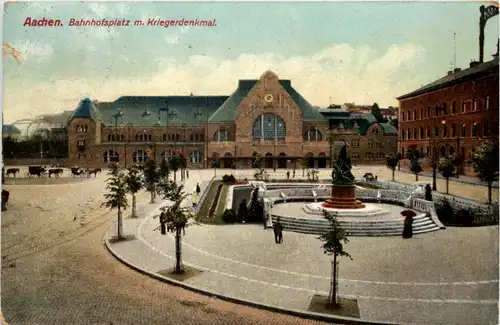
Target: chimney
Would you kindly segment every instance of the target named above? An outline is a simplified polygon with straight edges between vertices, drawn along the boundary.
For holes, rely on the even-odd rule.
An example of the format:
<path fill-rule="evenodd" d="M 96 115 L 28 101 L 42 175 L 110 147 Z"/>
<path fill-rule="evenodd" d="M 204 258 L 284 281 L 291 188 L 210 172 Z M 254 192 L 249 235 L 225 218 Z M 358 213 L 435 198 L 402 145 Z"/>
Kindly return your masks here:
<path fill-rule="evenodd" d="M 454 74 L 452 73 L 454 72 L 450 70 L 447 72 L 447 76 Z"/>
<path fill-rule="evenodd" d="M 453 72 L 454 73 L 460 72 L 461 70 L 461 68 L 455 68 Z"/>

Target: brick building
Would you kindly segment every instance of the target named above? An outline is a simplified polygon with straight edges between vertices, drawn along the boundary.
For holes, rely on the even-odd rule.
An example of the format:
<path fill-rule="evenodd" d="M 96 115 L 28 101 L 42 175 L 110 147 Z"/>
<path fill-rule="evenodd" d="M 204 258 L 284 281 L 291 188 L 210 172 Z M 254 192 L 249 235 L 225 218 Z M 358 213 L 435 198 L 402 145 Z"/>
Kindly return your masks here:
<path fill-rule="evenodd" d="M 457 69 L 448 72 L 446 76 L 403 96 L 397 98 L 400 104 L 399 119 L 399 128 L 400 135 L 399 150 L 404 155 L 410 145 L 416 145 L 428 158 L 424 160 L 424 168 L 430 168 L 431 157 L 437 158 L 458 153 L 464 158 L 465 162 L 461 169 L 461 174 L 472 175 L 473 171 L 471 167 L 471 154 L 483 140 L 498 142 L 499 90 L 499 69 L 498 56 L 494 56 L 494 60 L 484 63 L 472 62 L 470 68 L 463 70 Z M 406 161 L 403 165 L 407 165 Z"/>
<path fill-rule="evenodd" d="M 188 159 L 190 168 L 211 168 L 213 161 L 219 161 L 222 167 L 251 168 L 252 157 L 258 153 L 265 158 L 266 168 L 293 168 L 301 157 L 306 157 L 310 166 L 320 168 L 328 167 L 342 143 L 346 142 L 350 147 L 349 152 L 354 163 L 382 163 L 387 153 L 396 151 L 398 138 L 396 129 L 388 123 L 377 123 L 372 114 L 352 114 L 340 108 L 316 109 L 292 87 L 290 80 L 280 80 L 272 71 L 267 71 L 257 80 L 240 80 L 237 89 L 229 96 L 161 96 L 157 97 L 135 96 L 120 97 L 113 102 L 96 102 L 89 99 L 82 100 L 68 122 L 69 164 L 90 167 L 106 166 L 110 162 L 115 161 L 127 166 L 133 163 L 143 163 L 153 154 L 157 160 L 179 153 Z"/>

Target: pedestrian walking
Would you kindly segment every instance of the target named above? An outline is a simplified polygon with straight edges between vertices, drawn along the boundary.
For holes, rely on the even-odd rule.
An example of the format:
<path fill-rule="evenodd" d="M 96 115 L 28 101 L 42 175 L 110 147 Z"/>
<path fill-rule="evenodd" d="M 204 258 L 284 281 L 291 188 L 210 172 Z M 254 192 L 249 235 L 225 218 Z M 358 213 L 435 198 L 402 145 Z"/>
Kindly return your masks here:
<path fill-rule="evenodd" d="M 275 238 L 275 243 L 282 243 L 283 241 L 283 234 L 282 236 L 283 227 L 280 221 L 280 218 L 278 217 L 276 222 L 273 227 Z"/>
<path fill-rule="evenodd" d="M 186 171 L 186 178 L 189 179 L 189 170 L 188 169 L 184 170 Z"/>
<path fill-rule="evenodd" d="M 293 171 L 293 178 L 295 178 L 295 168 Z"/>
<path fill-rule="evenodd" d="M 291 179 L 290 178 L 290 172 L 288 171 L 286 172 L 287 180 Z"/>

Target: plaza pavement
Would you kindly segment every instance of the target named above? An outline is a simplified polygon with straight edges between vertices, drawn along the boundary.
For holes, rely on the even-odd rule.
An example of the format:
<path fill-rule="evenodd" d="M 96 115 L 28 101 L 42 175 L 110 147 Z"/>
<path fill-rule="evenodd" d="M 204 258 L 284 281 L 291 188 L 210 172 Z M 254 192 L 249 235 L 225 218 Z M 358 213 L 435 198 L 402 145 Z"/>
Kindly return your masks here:
<path fill-rule="evenodd" d="M 340 295 L 358 299 L 361 318 L 378 321 L 437 324 L 496 324 L 498 317 L 498 226 L 475 228 L 453 228 L 416 236 L 409 240 L 393 237 L 377 237 L 373 238 L 353 237 L 345 247 L 355 260 L 342 259 L 340 266 Z M 185 265 L 189 265 L 204 271 L 199 275 L 183 282 L 187 285 L 224 296 L 287 309 L 305 312 L 313 293 L 327 294 L 329 286 L 330 263 L 328 256 L 324 255 L 320 247 L 321 243 L 316 236 L 285 232 L 284 244 L 275 245 L 272 232 L 263 230 L 260 225 L 238 225 L 224 226 L 190 225 L 183 239 L 183 260 Z M 137 268 L 152 274 L 173 267 L 175 252 L 173 235 L 161 235 L 155 230 L 159 220 L 152 218 L 154 207 L 149 211 L 145 211 L 142 218 L 134 219 L 126 218 L 124 224 L 124 232 L 137 235 L 137 240 L 115 243 L 108 246 L 116 256 Z M 213 171 L 199 171 L 186 181 L 186 189 L 193 188 L 198 180 L 203 188 L 213 175 Z M 236 171 L 237 177 L 243 177 L 253 171 Z M 115 234 L 116 229 L 111 227 L 106 238 Z M 217 170 L 218 178 L 226 172 Z M 458 184 L 457 189 L 468 184 Z"/>
<path fill-rule="evenodd" d="M 63 179 L 56 184 L 34 185 L 17 185 L 7 184 L 2 187 L 10 191 L 10 197 L 6 211 L 2 212 L 2 241 L 1 303 L 2 313 L 9 325 L 158 325 L 198 324 L 203 325 L 262 325 L 277 324 L 304 325 L 325 323 L 235 304 L 203 295 L 161 282 L 139 273 L 116 260 L 103 245 L 103 236 L 116 221 L 116 211 L 110 211 L 100 206 L 103 200 L 105 174 L 101 174 L 95 179 L 84 179 L 63 184 Z M 138 196 L 138 213 L 143 216 L 156 205 L 148 205 L 149 193 L 141 192 Z M 33 184 L 40 184 L 37 179 L 32 179 Z"/>

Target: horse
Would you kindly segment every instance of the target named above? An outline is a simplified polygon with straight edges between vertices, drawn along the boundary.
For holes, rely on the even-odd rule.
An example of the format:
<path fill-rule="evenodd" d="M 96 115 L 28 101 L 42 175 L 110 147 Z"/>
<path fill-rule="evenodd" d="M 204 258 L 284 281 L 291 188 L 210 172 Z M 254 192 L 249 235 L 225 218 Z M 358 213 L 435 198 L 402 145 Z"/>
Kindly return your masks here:
<path fill-rule="evenodd" d="M 88 168 L 86 172 L 88 177 L 90 177 L 93 173 L 95 178 L 96 177 L 98 172 L 99 173 L 102 172 L 101 168 L 94 168 L 96 169 L 91 169 L 89 170 Z"/>
<path fill-rule="evenodd" d="M 49 179 L 53 173 L 57 179 L 58 177 L 59 179 L 60 174 L 64 173 L 63 172 L 63 169 L 59 168 L 55 168 L 57 169 L 49 169 Z"/>
<path fill-rule="evenodd" d="M 10 194 L 10 192 L 6 190 L 2 190 L 1 197 L 1 211 L 6 211 L 6 203 L 8 202 Z"/>
<path fill-rule="evenodd" d="M 73 177 L 78 176 L 82 175 L 81 174 L 80 168 L 78 166 L 74 166 L 70 168 L 71 172 L 71 173 Z"/>
<path fill-rule="evenodd" d="M 14 178 L 16 177 L 16 174 L 20 172 L 20 169 L 18 168 L 9 168 L 8 170 L 7 168 L 6 175 L 9 176 L 11 174 L 13 174 Z"/>

